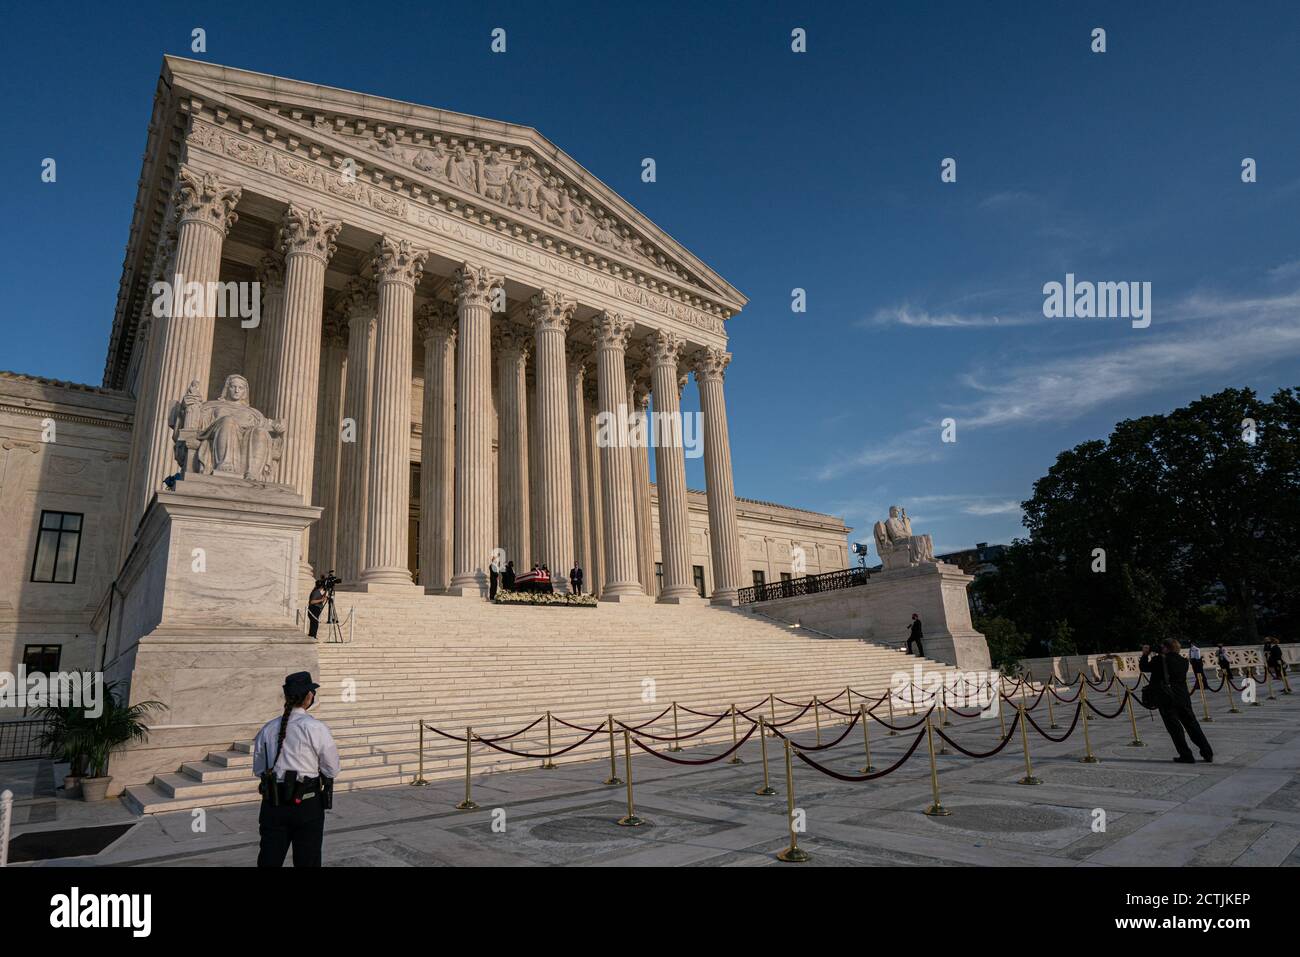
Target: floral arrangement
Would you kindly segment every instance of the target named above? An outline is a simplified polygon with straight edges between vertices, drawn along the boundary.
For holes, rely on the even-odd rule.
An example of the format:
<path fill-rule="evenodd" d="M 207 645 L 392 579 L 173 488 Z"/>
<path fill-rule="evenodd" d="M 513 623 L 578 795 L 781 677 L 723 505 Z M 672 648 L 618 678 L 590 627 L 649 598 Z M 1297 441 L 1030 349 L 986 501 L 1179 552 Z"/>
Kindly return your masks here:
<path fill-rule="evenodd" d="M 530 592 L 518 592 L 499 589 L 494 600 L 495 604 L 573 607 L 597 607 L 597 599 L 595 595 L 587 594 L 576 595 L 568 593 Z"/>

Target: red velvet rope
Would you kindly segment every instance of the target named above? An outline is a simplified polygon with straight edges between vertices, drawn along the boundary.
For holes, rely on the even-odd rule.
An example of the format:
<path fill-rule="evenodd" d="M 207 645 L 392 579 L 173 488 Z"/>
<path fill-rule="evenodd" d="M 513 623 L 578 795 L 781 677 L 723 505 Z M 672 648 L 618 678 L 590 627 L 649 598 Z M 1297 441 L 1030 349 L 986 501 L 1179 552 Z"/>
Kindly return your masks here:
<path fill-rule="evenodd" d="M 1018 710 L 1001 741 L 995 748 L 987 752 L 973 752 L 963 747 L 937 727 L 934 730 L 941 738 L 961 753 L 970 757 L 980 759 L 996 755 L 1007 746 L 1019 723 L 1020 713 Z"/>
<path fill-rule="evenodd" d="M 724 713 L 712 722 L 686 734 L 662 736 L 639 730 L 616 720 L 616 724 L 629 731 L 654 740 L 663 741 L 676 741 L 687 740 L 697 736 L 714 727 L 729 715 Z"/>
<path fill-rule="evenodd" d="M 480 739 L 476 734 L 475 738 L 495 750 L 518 757 L 531 758 L 543 758 L 550 759 L 564 754 L 577 748 L 589 741 L 604 728 L 597 729 L 571 745 L 549 753 L 528 753 L 502 747 L 490 740 Z"/>
<path fill-rule="evenodd" d="M 1080 701 L 1076 706 L 1072 720 L 1065 734 L 1059 737 L 1054 737 L 1040 727 L 1030 714 L 1025 713 L 1026 718 L 1031 726 L 1044 738 L 1055 743 L 1059 743 L 1065 741 L 1073 732 L 1082 712 L 1082 704 Z"/>
<path fill-rule="evenodd" d="M 752 724 L 746 734 L 724 752 L 714 757 L 701 760 L 694 760 L 678 759 L 656 751 L 643 744 L 640 740 L 633 738 L 631 742 L 645 752 L 666 761 L 679 765 L 700 766 L 715 763 L 731 755 L 747 742 L 757 729 L 758 724 Z"/>
<path fill-rule="evenodd" d="M 895 763 L 880 771 L 859 775 L 848 775 L 831 770 L 808 757 L 798 750 L 794 750 L 794 755 L 807 765 L 827 776 L 843 781 L 852 783 L 865 782 L 883 777 L 898 769 L 911 757 L 925 736 L 924 729 L 916 737 L 909 747 Z"/>
<path fill-rule="evenodd" d="M 843 732 L 837 738 L 830 742 L 819 745 L 802 745 L 795 742 L 786 735 L 776 729 L 772 729 L 774 734 L 784 740 L 790 740 L 792 746 L 801 750 L 812 751 L 817 751 L 826 750 L 835 746 L 844 740 L 858 722 L 858 716 L 856 716 L 850 721 Z"/>

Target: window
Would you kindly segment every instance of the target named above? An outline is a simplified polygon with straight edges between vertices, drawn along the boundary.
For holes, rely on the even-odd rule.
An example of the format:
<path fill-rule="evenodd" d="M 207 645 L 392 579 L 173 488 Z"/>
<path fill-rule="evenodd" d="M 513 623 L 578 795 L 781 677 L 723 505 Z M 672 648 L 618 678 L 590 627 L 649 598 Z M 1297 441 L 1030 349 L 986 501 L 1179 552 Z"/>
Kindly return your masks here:
<path fill-rule="evenodd" d="M 79 551 L 83 514 L 42 510 L 36 548 L 32 568 L 31 581 L 42 583 L 75 583 Z"/>
<path fill-rule="evenodd" d="M 780 576 L 782 582 L 788 582 L 792 580 L 792 573 L 782 572 L 781 571 Z"/>
<path fill-rule="evenodd" d="M 702 565 L 693 565 L 693 571 L 694 583 L 697 591 L 702 598 L 707 597 L 706 592 L 704 569 Z"/>
<path fill-rule="evenodd" d="M 752 580 L 755 587 L 760 588 L 765 585 L 765 573 L 761 570 L 752 570 Z"/>
<path fill-rule="evenodd" d="M 660 562 L 655 562 L 656 594 L 662 594 L 663 588 L 663 564 Z"/>
<path fill-rule="evenodd" d="M 28 674 L 51 674 L 58 673 L 61 655 L 61 645 L 25 645 L 23 652 L 22 664 Z"/>

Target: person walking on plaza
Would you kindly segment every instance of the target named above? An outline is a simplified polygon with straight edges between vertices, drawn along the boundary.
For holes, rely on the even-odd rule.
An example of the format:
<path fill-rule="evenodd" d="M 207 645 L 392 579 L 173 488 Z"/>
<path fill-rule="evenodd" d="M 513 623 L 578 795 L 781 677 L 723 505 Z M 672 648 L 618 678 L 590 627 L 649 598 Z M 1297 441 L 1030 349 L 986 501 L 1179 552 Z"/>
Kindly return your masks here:
<path fill-rule="evenodd" d="M 1275 637 L 1265 639 L 1265 660 L 1267 669 L 1275 679 L 1282 680 L 1283 676 L 1283 656 L 1280 641 Z"/>
<path fill-rule="evenodd" d="M 914 642 L 916 644 L 916 656 L 923 656 L 922 637 L 923 639 L 922 626 L 918 614 L 913 613 L 911 622 L 909 628 L 909 635 L 906 645 L 907 654 L 912 654 L 912 648 Z"/>
<path fill-rule="evenodd" d="M 572 592 L 579 595 L 582 594 L 583 586 L 584 574 L 580 565 L 575 560 L 575 562 L 569 574 L 569 579 Z"/>
<path fill-rule="evenodd" d="M 261 807 L 259 814 L 260 846 L 257 867 L 281 867 L 291 846 L 294 867 L 321 867 L 325 811 L 331 806 L 333 779 L 339 775 L 340 759 L 332 734 L 324 723 L 306 714 L 315 702 L 318 686 L 307 671 L 287 675 L 283 687 L 285 701 L 283 715 L 266 723 L 255 737 L 253 774 L 260 779 Z"/>
<path fill-rule="evenodd" d="M 1152 657 L 1150 675 L 1157 709 L 1178 753 L 1173 760 L 1179 763 L 1194 763 L 1195 759 L 1187 743 L 1187 736 L 1197 746 L 1204 761 L 1213 762 L 1213 750 L 1194 713 L 1187 681 L 1188 661 L 1181 656 L 1179 643 L 1173 638 L 1162 641 L 1161 654 Z"/>
<path fill-rule="evenodd" d="M 1202 652 L 1193 641 L 1189 646 L 1188 655 L 1188 659 L 1193 673 L 1195 677 L 1195 687 L 1199 689 L 1205 687 L 1204 666 L 1202 656 Z"/>
<path fill-rule="evenodd" d="M 1220 643 L 1217 648 L 1215 654 L 1222 682 L 1230 679 L 1231 675 L 1231 665 L 1229 657 L 1224 646 Z"/>

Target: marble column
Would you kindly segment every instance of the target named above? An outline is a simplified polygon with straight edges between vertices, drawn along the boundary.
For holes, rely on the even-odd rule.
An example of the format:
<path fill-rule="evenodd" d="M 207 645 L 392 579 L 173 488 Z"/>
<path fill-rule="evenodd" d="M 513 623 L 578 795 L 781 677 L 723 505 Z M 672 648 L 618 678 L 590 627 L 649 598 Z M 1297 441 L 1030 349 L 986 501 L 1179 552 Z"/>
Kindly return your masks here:
<path fill-rule="evenodd" d="M 347 324 L 344 316 L 336 312 L 325 320 L 323 332 L 319 400 L 317 412 L 317 449 L 314 486 L 314 501 L 323 508 L 312 537 L 315 569 L 322 574 L 337 567 L 337 536 L 339 521 L 341 444 L 341 425 L 346 377 L 347 341 Z"/>
<path fill-rule="evenodd" d="M 176 244 L 170 273 L 165 280 L 173 294 L 170 311 L 161 309 L 155 295 L 155 315 L 151 335 L 154 347 L 142 380 L 142 390 L 155 396 L 143 416 L 137 416 L 133 427 L 141 434 L 136 500 L 138 513 L 127 519 L 133 527 L 166 477 L 179 471 L 168 421 L 172 409 L 193 383 L 204 398 L 210 395 L 209 380 L 215 324 L 214 303 L 203 292 L 220 279 L 221 252 L 225 237 L 237 218 L 234 210 L 241 196 L 241 188 L 227 184 L 214 175 L 184 166 L 179 169 L 173 203 L 177 218 Z"/>
<path fill-rule="evenodd" d="M 357 278 L 348 283 L 343 306 L 347 316 L 348 336 L 347 370 L 340 433 L 340 497 L 341 513 L 338 527 L 336 551 L 336 572 L 348 588 L 358 584 L 363 566 L 369 480 L 369 454 L 370 420 L 377 297 L 372 281 Z"/>
<path fill-rule="evenodd" d="M 455 307 L 444 301 L 424 305 L 417 315 L 417 323 L 424 345 L 421 465 L 419 562 L 422 587 L 429 593 L 442 593 L 450 582 L 452 565 L 454 480 L 456 324 Z"/>
<path fill-rule="evenodd" d="M 694 372 L 699 391 L 703 423 L 704 456 L 714 587 L 712 601 L 716 604 L 736 604 L 742 577 L 738 525 L 724 391 L 725 372 L 732 355 L 719 348 L 708 348 L 696 356 Z"/>
<path fill-rule="evenodd" d="M 683 345 L 682 337 L 661 329 L 648 342 L 652 363 L 655 433 L 654 437 L 663 577 L 663 587 L 657 601 L 665 603 L 685 603 L 700 600 L 693 582 L 689 544 L 689 518 L 685 474 L 684 450 L 682 441 L 678 363 Z"/>
<path fill-rule="evenodd" d="M 591 593 L 599 596 L 605 580 L 603 503 L 600 450 L 596 441 L 597 392 L 594 371 L 588 374 L 587 392 L 584 403 L 588 460 L 590 506 L 589 519 L 589 531 L 591 559 L 591 568 L 587 570 L 587 580 Z"/>
<path fill-rule="evenodd" d="M 378 310 L 375 331 L 369 461 L 369 479 L 365 559 L 360 586 L 367 591 L 408 590 L 414 588 L 409 567 L 410 444 L 414 289 L 420 278 L 427 252 L 414 248 L 409 241 L 384 237 L 375 245 L 374 270 L 378 291 Z"/>
<path fill-rule="evenodd" d="M 279 235 L 280 250 L 285 258 L 284 302 L 269 343 L 267 416 L 285 423 L 285 435 L 279 463 L 278 481 L 294 488 L 307 504 L 312 504 L 312 475 L 314 466 L 323 312 L 324 278 L 327 263 L 333 254 L 341 222 L 327 220 L 321 210 L 289 205 Z M 303 530 L 299 570 L 300 582 L 310 587 L 314 575 L 307 558 L 312 528 Z"/>
<path fill-rule="evenodd" d="M 491 558 L 495 489 L 493 485 L 491 363 L 491 326 L 493 301 L 505 280 L 467 262 L 456 273 L 454 284 L 458 314 L 456 385 L 456 449 L 453 574 L 447 594 L 485 598 L 488 591 L 487 569 Z"/>
<path fill-rule="evenodd" d="M 567 573 L 575 559 L 573 539 L 572 492 L 567 384 L 566 335 L 576 305 L 575 301 L 555 291 L 542 290 L 531 298 L 529 316 L 534 328 L 534 342 L 539 460 L 536 464 L 539 496 L 536 513 L 539 553 L 535 559 L 549 568 L 556 592 L 569 592 Z"/>
<path fill-rule="evenodd" d="M 284 288 L 284 257 L 276 250 L 263 255 L 257 267 L 260 299 L 260 322 L 256 328 L 250 329 L 246 359 L 250 384 L 251 404 L 258 408 L 266 405 L 271 396 L 271 381 L 275 335 L 282 315 Z"/>
<path fill-rule="evenodd" d="M 529 416 L 526 368 L 531 341 L 525 329 L 502 322 L 495 327 L 493 340 L 498 369 L 498 421 L 497 454 L 498 486 L 498 525 L 497 546 L 505 550 L 502 562 L 513 561 L 517 572 L 529 568 L 531 546 L 530 529 Z"/>
<path fill-rule="evenodd" d="M 614 601 L 645 600 L 645 592 L 640 582 L 629 435 L 628 390 L 625 367 L 627 345 L 634 325 L 632 321 L 617 313 L 603 312 L 596 317 L 593 326 L 597 371 L 599 419 L 596 442 L 600 448 L 601 464 L 605 572 L 601 600 Z"/>
<path fill-rule="evenodd" d="M 647 595 L 654 596 L 655 588 L 653 528 L 650 495 L 650 481 L 648 445 L 644 442 L 633 445 L 631 451 L 632 461 L 633 501 L 637 532 L 639 578 Z M 648 386 L 634 381 L 629 387 L 631 415 L 639 421 L 642 435 L 648 435 L 647 414 L 650 396 Z"/>
<path fill-rule="evenodd" d="M 576 347 L 571 343 L 567 352 L 568 401 L 572 490 L 573 536 L 576 559 L 584 571 L 584 590 L 593 592 L 594 588 L 589 531 L 590 502 L 587 458 L 588 444 L 585 409 L 585 364 L 588 357 L 586 350 Z"/>
<path fill-rule="evenodd" d="M 153 317 L 153 299 L 146 298 L 138 321 L 134 348 L 140 355 L 132 385 L 135 402 L 135 426 L 132 431 L 129 457 L 125 512 L 119 551 L 119 567 L 125 560 L 134 544 L 136 527 L 152 492 L 145 487 L 145 451 L 152 436 L 141 424 L 154 421 L 159 401 L 152 377 L 157 371 L 161 320 Z M 155 283 L 170 281 L 175 251 L 175 236 L 162 238 L 156 248 L 150 280 L 150 289 Z"/>

